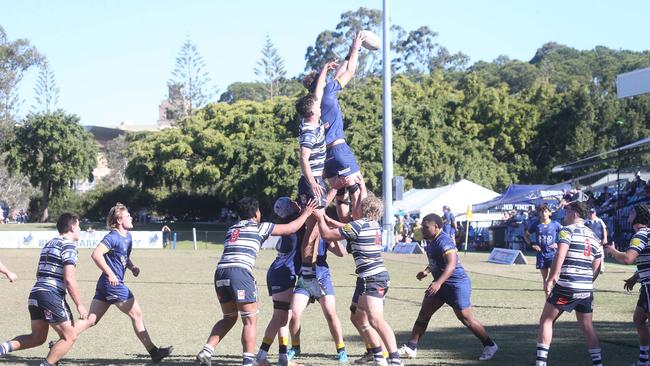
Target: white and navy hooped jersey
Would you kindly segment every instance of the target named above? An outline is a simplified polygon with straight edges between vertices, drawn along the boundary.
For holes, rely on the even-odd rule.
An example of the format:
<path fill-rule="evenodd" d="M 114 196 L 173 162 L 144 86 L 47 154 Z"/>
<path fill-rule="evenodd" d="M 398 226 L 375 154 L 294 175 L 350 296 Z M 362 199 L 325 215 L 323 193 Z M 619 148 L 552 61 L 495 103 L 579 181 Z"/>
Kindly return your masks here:
<path fill-rule="evenodd" d="M 225 236 L 224 249 L 223 253 L 217 265 L 217 269 L 230 268 L 243 268 L 252 271 L 257 254 L 262 244 L 271 234 L 275 226 L 273 223 L 264 222 L 258 223 L 253 220 L 243 220 L 229 228 Z"/>
<path fill-rule="evenodd" d="M 66 286 L 64 280 L 64 265 L 71 265 L 76 266 L 77 262 L 78 252 L 75 243 L 61 236 L 51 240 L 45 245 L 41 251 L 36 275 L 37 279 L 32 291 L 54 291 L 65 296 L 66 293 Z"/>
<path fill-rule="evenodd" d="M 642 284 L 650 284 L 650 228 L 642 228 L 634 235 L 629 244 L 628 250 L 636 250 L 639 254 L 636 260 L 637 270 L 639 278 L 639 282 Z"/>
<path fill-rule="evenodd" d="M 321 120 L 316 124 L 307 123 L 303 120 L 300 126 L 299 144 L 301 149 L 304 147 L 311 150 L 309 157 L 309 163 L 313 176 L 322 176 L 324 168 L 326 156 L 326 149 L 324 128 Z"/>
<path fill-rule="evenodd" d="M 562 264 L 559 279 L 557 283 L 564 291 L 574 293 L 591 293 L 593 290 L 593 273 L 592 264 L 595 259 L 602 258 L 602 252 L 600 241 L 592 231 L 582 224 L 574 224 L 563 227 L 558 234 L 558 246 L 565 245 L 569 246 L 566 256 Z"/>
<path fill-rule="evenodd" d="M 356 274 L 360 277 L 368 277 L 386 271 L 381 254 L 382 249 L 381 242 L 381 228 L 378 222 L 365 219 L 360 219 L 347 224 L 338 230 L 347 241 L 356 264 Z"/>

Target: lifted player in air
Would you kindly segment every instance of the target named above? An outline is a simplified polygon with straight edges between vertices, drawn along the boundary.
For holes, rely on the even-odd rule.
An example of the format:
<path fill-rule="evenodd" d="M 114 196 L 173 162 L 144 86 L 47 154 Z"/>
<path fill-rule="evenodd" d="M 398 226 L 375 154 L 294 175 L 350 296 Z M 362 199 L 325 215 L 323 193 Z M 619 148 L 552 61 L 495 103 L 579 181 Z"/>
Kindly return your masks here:
<path fill-rule="evenodd" d="M 332 80 L 326 83 L 321 104 L 321 117 L 325 130 L 325 141 L 327 145 L 327 156 L 325 162 L 324 176 L 331 181 L 338 176 L 352 176 L 360 174 L 360 169 L 353 152 L 345 141 L 343 116 L 337 98 L 338 92 L 344 88 L 352 79 L 356 71 L 359 52 L 360 47 L 365 39 L 362 33 L 358 33 L 353 41 L 348 54 L 344 61 L 340 66 Z M 349 180 L 347 189 L 350 193 L 350 199 L 354 207 L 360 203 L 360 194 L 358 185 L 353 180 Z M 312 92 L 316 89 L 318 74 L 314 72 L 303 78 L 303 85 Z M 340 189 L 336 198 L 341 201 L 345 201 L 346 189 Z"/>
<path fill-rule="evenodd" d="M 245 197 L 239 201 L 238 213 L 241 221 L 230 227 L 226 233 L 224 251 L 217 265 L 214 277 L 215 288 L 222 310 L 223 318 L 214 324 L 206 343 L 198 354 L 196 359 L 203 365 L 211 365 L 211 358 L 216 346 L 237 322 L 238 314 L 242 319 L 243 327 L 242 331 L 243 365 L 252 365 L 255 361 L 256 326 L 258 310 L 256 284 L 252 271 L 257 254 L 263 243 L 270 235 L 281 236 L 286 236 L 296 232 L 303 226 L 306 220 L 312 213 L 318 203 L 311 201 L 307 204 L 298 218 L 287 224 L 275 224 L 261 221 L 261 215 L 258 202 L 255 198 Z"/>
<path fill-rule="evenodd" d="M 399 352 L 402 357 L 415 358 L 417 353 L 417 346 L 420 339 L 424 334 L 431 318 L 445 303 L 451 306 L 457 318 L 479 339 L 483 346 L 483 351 L 478 360 L 488 360 L 493 358 L 498 349 L 497 344 L 493 342 L 480 322 L 474 318 L 470 301 L 471 293 L 471 282 L 458 258 L 456 246 L 452 239 L 443 230 L 443 221 L 441 217 L 435 214 L 429 214 L 422 219 L 422 233 L 426 243 L 426 252 L 429 263 L 425 269 L 417 274 L 416 278 L 420 280 L 427 277 L 429 273 L 433 274 L 433 281 L 426 290 L 418 316 L 413 327 L 409 341 L 400 348 Z"/>
<path fill-rule="evenodd" d="M 46 358 L 41 361 L 40 366 L 53 366 L 71 349 L 77 337 L 74 327 L 74 320 L 66 300 L 66 293 L 69 293 L 76 306 L 81 320 L 87 317 L 87 311 L 82 303 L 78 292 L 75 271 L 78 255 L 76 244 L 80 237 L 79 219 L 77 215 L 64 213 L 57 220 L 57 229 L 60 235 L 49 241 L 41 251 L 36 276 L 36 282 L 29 295 L 28 306 L 31 319 L 31 333 L 18 336 L 0 345 L 0 356 L 13 351 L 28 349 L 42 345 L 47 339 L 49 326 L 59 334 L 59 340 L 53 343 Z"/>
<path fill-rule="evenodd" d="M 95 295 L 92 301 L 87 321 L 79 324 L 75 329 L 80 333 L 97 324 L 102 318 L 110 307 L 114 305 L 131 319 L 133 329 L 136 335 L 151 357 L 153 362 L 157 363 L 171 354 L 173 346 L 158 348 L 152 341 L 144 324 L 142 311 L 139 304 L 130 289 L 125 285 L 124 280 L 128 268 L 136 278 L 140 273 L 140 269 L 131 260 L 132 238 L 129 232 L 133 227 L 132 218 L 126 206 L 118 202 L 109 212 L 106 219 L 106 224 L 110 231 L 97 246 L 90 256 L 102 273 L 97 282 Z"/>

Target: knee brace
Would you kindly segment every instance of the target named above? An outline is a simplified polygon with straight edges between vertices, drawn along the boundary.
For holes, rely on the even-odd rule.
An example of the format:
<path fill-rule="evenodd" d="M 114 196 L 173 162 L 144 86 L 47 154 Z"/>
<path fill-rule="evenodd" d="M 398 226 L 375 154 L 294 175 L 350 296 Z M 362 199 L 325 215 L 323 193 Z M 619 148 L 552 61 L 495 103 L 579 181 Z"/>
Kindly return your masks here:
<path fill-rule="evenodd" d="M 224 313 L 223 316 L 224 320 L 226 318 L 234 318 L 232 317 L 236 318 L 238 313 L 237 311 L 229 313 Z"/>
<path fill-rule="evenodd" d="M 367 332 L 372 328 L 370 324 L 364 324 L 359 327 L 360 332 L 365 332 L 363 333 Z"/>
<path fill-rule="evenodd" d="M 259 310 L 257 310 L 253 312 L 239 311 L 239 314 L 241 318 L 246 318 L 254 316 L 258 314 L 259 312 Z"/>
<path fill-rule="evenodd" d="M 273 300 L 273 309 L 283 310 L 288 311 L 290 310 L 290 305 L 292 305 L 288 302 L 283 301 L 279 301 Z"/>

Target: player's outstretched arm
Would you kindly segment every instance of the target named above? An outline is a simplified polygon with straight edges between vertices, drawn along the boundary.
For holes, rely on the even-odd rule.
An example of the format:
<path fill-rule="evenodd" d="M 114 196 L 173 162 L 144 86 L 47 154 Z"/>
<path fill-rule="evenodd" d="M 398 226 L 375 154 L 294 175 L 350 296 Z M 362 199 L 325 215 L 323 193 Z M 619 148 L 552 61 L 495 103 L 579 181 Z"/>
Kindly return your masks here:
<path fill-rule="evenodd" d="M 300 216 L 293 221 L 287 224 L 281 224 L 275 225 L 271 234 L 271 235 L 280 236 L 289 235 L 294 233 L 298 231 L 304 224 L 307 219 L 313 212 L 317 204 L 317 202 L 311 199 L 308 204 L 303 209 Z"/>
<path fill-rule="evenodd" d="M 64 265 L 64 280 L 66 287 L 68 293 L 75 304 L 79 315 L 80 319 L 86 319 L 88 312 L 86 308 L 81 301 L 78 290 L 78 286 L 76 278 L 76 270 L 75 266 L 71 264 L 66 264 L 68 265 Z"/>
<path fill-rule="evenodd" d="M 17 275 L 0 262 L 0 273 L 1 273 L 6 276 L 8 280 L 12 283 L 16 281 L 17 279 Z"/>
<path fill-rule="evenodd" d="M 357 220 L 362 218 L 363 214 L 361 206 L 361 202 L 367 197 L 368 193 L 364 180 L 360 172 L 355 176 L 355 183 L 357 183 L 359 187 L 359 194 L 356 200 L 352 202 L 352 216 L 353 220 Z"/>
<path fill-rule="evenodd" d="M 322 238 L 328 241 L 338 241 L 344 239 L 338 229 L 330 229 L 327 224 L 323 210 L 317 210 L 313 212 L 316 217 L 318 222 L 318 227 Z"/>
<path fill-rule="evenodd" d="M 334 60 L 325 64 L 319 74 L 314 92 L 315 97 L 318 99 L 319 106 L 322 99 L 324 93 L 324 89 L 326 84 L 327 72 L 337 67 L 337 64 Z"/>
<path fill-rule="evenodd" d="M 342 257 L 348 254 L 346 249 L 344 245 L 340 243 L 342 242 L 340 241 L 334 241 L 332 242 L 328 242 L 328 250 L 338 257 Z"/>
<path fill-rule="evenodd" d="M 346 86 L 354 76 L 357 67 L 359 50 L 362 43 L 365 39 L 361 32 L 358 32 L 351 46 L 349 54 L 349 59 L 347 63 L 347 68 L 337 78 L 342 88 Z"/>
<path fill-rule="evenodd" d="M 559 276 L 562 264 L 567 254 L 569 247 L 569 243 L 564 242 L 560 242 L 558 249 L 554 258 L 547 278 L 544 284 L 544 290 L 549 293 L 553 285 L 557 280 Z"/>
<path fill-rule="evenodd" d="M 639 254 L 639 252 L 631 247 L 624 252 L 618 251 L 614 245 L 608 245 L 603 248 L 605 248 L 605 252 L 609 254 L 617 261 L 623 264 L 627 264 L 627 265 L 635 263 L 636 260 Z"/>

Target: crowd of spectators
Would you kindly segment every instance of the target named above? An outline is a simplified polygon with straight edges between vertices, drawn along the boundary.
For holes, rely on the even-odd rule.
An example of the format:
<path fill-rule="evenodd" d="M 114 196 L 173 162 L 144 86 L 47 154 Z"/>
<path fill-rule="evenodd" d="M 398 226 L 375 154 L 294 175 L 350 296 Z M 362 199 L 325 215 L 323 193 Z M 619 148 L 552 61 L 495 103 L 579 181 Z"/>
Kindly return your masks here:
<path fill-rule="evenodd" d="M 9 209 L 0 207 L 0 224 L 24 224 L 29 221 L 29 217 L 25 210 L 21 209 L 17 211 L 9 211 Z"/>
<path fill-rule="evenodd" d="M 548 205 L 554 209 L 551 219 L 562 224 L 564 213 L 564 208 L 570 201 L 584 201 L 592 210 L 594 215 L 605 223 L 608 237 L 607 241 L 614 244 L 620 249 L 625 249 L 633 233 L 632 227 L 627 221 L 630 211 L 636 203 L 650 203 L 650 185 L 637 173 L 634 179 L 626 184 L 618 191 L 606 186 L 597 190 L 585 190 L 577 188 L 565 193 L 558 203 Z M 493 228 L 504 228 L 505 243 L 508 248 L 524 250 L 526 246 L 524 240 L 524 232 L 536 219 L 537 213 L 532 205 L 525 209 L 505 211 L 501 222 L 497 223 Z"/>

